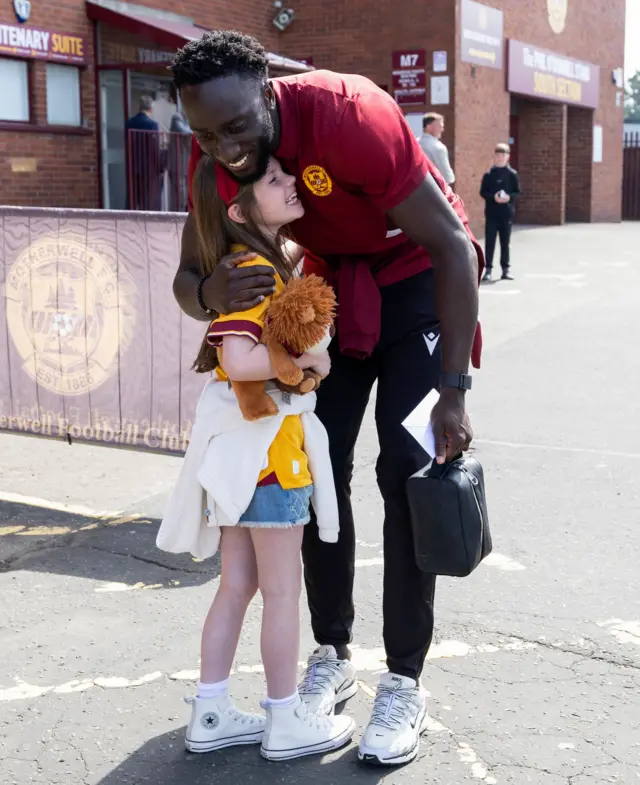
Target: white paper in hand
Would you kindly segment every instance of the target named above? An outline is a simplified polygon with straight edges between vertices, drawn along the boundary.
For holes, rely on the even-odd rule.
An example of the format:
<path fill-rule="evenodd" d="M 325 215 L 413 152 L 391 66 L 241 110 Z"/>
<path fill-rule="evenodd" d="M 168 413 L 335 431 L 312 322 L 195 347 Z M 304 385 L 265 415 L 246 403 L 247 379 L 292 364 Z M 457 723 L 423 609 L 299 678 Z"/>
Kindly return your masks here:
<path fill-rule="evenodd" d="M 439 392 L 434 388 L 426 397 L 408 416 L 402 424 L 405 428 L 419 443 L 431 458 L 435 458 L 436 454 L 435 442 L 435 438 L 431 422 L 431 414 L 432 410 L 439 399 Z"/>

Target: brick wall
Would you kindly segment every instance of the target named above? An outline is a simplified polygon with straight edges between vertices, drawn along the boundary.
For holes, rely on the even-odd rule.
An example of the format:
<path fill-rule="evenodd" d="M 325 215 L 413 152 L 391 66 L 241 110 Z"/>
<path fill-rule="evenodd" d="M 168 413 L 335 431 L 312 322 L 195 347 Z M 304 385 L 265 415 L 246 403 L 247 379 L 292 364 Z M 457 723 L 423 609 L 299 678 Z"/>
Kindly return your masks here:
<path fill-rule="evenodd" d="M 504 72 L 459 62 L 458 0 L 397 0 L 393 3 L 373 3 L 369 0 L 298 0 L 295 5 L 296 17 L 289 30 L 279 34 L 270 22 L 275 9 L 261 0 L 237 0 L 234 4 L 218 0 L 136 0 L 146 5 L 184 14 L 209 27 L 234 27 L 257 36 L 270 51 L 298 58 L 313 57 L 315 65 L 345 72 L 359 72 L 392 89 L 391 51 L 424 47 L 427 51 L 428 83 L 433 50 L 447 50 L 451 80 L 451 103 L 446 107 L 416 106 L 406 111 L 422 112 L 432 108 L 445 115 L 445 136 L 457 177 L 457 188 L 466 203 L 474 229 L 482 229 L 483 204 L 478 193 L 481 177 L 490 164 L 495 143 L 509 138 L 510 95 L 506 92 Z M 623 63 L 624 0 L 569 0 L 565 32 L 554 34 L 548 22 L 546 0 L 484 0 L 485 4 L 505 9 L 505 38 L 513 37 L 601 66 L 601 105 L 594 118 L 604 128 L 604 163 L 588 165 L 591 173 L 590 212 L 592 220 L 620 220 L 622 107 L 617 108 L 610 72 Z M 83 113 L 91 136 L 72 136 L 50 133 L 16 133 L 0 130 L 0 203 L 57 205 L 93 207 L 98 204 L 98 142 L 96 125 L 94 73 L 91 65 L 82 73 Z M 56 4 L 33 3 L 29 24 L 86 36 L 89 62 L 93 63 L 92 29 L 81 0 L 57 0 Z M 44 63 L 35 65 L 36 122 L 44 122 Z M 12 174 L 10 157 L 37 157 L 39 170 L 36 174 Z M 580 156 L 571 147 L 573 120 L 568 115 L 568 162 L 573 167 Z M 8 1 L 0 12 L 0 21 L 15 23 Z M 577 184 L 570 193 L 569 206 L 576 203 Z"/>
<path fill-rule="evenodd" d="M 567 110 L 567 166 L 566 189 L 566 221 L 582 222 L 591 220 L 592 178 L 593 132 L 593 112 L 589 110 L 570 106 Z"/>
<path fill-rule="evenodd" d="M 522 101 L 519 114 L 520 120 L 519 161 L 521 184 L 523 195 L 518 201 L 518 221 L 527 224 L 549 224 L 554 225 L 564 223 L 566 203 L 567 121 L 567 107 L 559 104 Z"/>
<path fill-rule="evenodd" d="M 622 148 L 621 144 L 623 113 L 622 107 L 616 107 L 616 89 L 612 82 L 612 71 L 623 64 L 625 0 L 569 0 L 564 32 L 557 34 L 550 28 L 546 0 L 482 0 L 487 5 L 503 9 L 505 13 L 504 38 L 514 38 L 571 57 L 599 65 L 601 69 L 600 106 L 592 116 L 593 122 L 603 126 L 604 159 L 602 164 L 592 164 L 590 154 L 587 168 L 591 179 L 590 221 L 620 221 L 622 162 Z M 488 166 L 495 143 L 509 138 L 510 95 L 506 92 L 505 74 L 492 69 L 477 67 L 473 76 L 470 64 L 457 62 L 456 67 L 456 125 L 455 148 L 459 191 L 470 213 L 472 226 L 478 231 L 482 226 L 483 204 L 477 192 L 481 176 Z M 567 138 L 570 152 L 573 144 L 572 135 L 573 122 L 569 121 Z M 525 146 L 521 138 L 520 145 L 521 155 L 520 170 L 524 168 L 522 153 Z M 520 132 L 526 134 L 525 122 L 520 118 Z M 584 147 L 584 135 L 575 144 Z M 574 161 L 575 157 L 568 151 L 569 162 Z M 557 190 L 558 183 L 551 182 L 550 187 Z"/>
<path fill-rule="evenodd" d="M 85 133 L 62 133 L 50 128 L 25 131 L 0 130 L 0 204 L 94 208 L 100 205 L 99 184 L 99 166 L 93 38 L 93 24 L 88 20 L 83 0 L 56 0 L 56 3 L 33 3 L 28 26 L 53 30 L 84 37 L 87 45 L 86 56 L 88 67 L 81 72 L 82 112 L 86 126 Z M 204 26 L 227 28 L 235 27 L 259 37 L 263 44 L 275 52 L 278 46 L 278 33 L 270 22 L 272 11 L 270 4 L 252 0 L 242 0 L 232 3 L 222 1 L 194 0 L 178 2 L 171 0 L 135 0 L 141 4 L 158 9 L 162 8 L 191 17 Z M 36 126 L 46 126 L 45 62 L 32 62 L 33 121 Z M 37 172 L 13 172 L 11 161 L 16 158 L 36 158 Z M 0 23 L 16 24 L 10 2 L 6 0 L 0 11 Z M 124 34 L 120 41 L 150 48 L 160 48 L 143 38 L 131 37 Z"/>
<path fill-rule="evenodd" d="M 422 0 L 398 0 L 394 2 L 373 2 L 367 0 L 326 0 L 321 3 L 316 0 L 299 0 L 295 3 L 296 17 L 290 28 L 281 35 L 281 52 L 291 57 L 304 59 L 312 55 L 315 68 L 327 68 L 344 73 L 359 73 L 392 90 L 392 52 L 396 50 L 427 49 L 427 101 L 429 101 L 429 79 L 432 72 L 432 54 L 434 50 L 447 50 L 450 74 L 454 56 L 454 19 L 455 3 L 450 0 L 432 0 L 427 4 Z M 407 112 L 423 113 L 431 109 L 445 115 L 445 134 L 442 140 L 452 148 L 454 132 L 453 95 L 451 105 L 431 107 L 429 103 L 420 106 L 406 107 Z"/>
<path fill-rule="evenodd" d="M 94 54 L 91 26 L 86 17 L 83 4 L 66 0 L 58 0 L 55 4 L 33 3 L 28 25 L 85 37 L 87 67 L 81 70 L 82 115 L 87 125 L 84 133 L 72 134 L 49 131 L 45 132 L 25 131 L 16 132 L 0 130 L 0 203 L 18 205 L 84 207 L 95 207 L 99 204 L 97 166 L 97 144 L 95 118 Z M 39 61 L 31 61 L 32 83 L 32 119 L 36 126 L 47 126 L 45 63 Z M 37 172 L 12 172 L 12 158 L 36 158 Z M 3 8 L 0 22 L 16 24 L 15 18 L 10 15 L 11 7 L 8 2 Z"/>

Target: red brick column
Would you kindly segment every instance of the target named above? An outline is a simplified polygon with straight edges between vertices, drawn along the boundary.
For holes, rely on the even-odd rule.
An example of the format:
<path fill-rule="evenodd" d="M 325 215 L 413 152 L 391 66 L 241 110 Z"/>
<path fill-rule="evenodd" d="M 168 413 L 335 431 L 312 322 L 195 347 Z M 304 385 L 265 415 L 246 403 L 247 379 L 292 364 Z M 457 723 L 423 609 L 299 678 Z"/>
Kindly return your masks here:
<path fill-rule="evenodd" d="M 567 139 L 567 106 L 542 102 L 522 101 L 520 111 L 519 134 L 519 171 L 523 194 L 518 205 L 517 219 L 518 223 L 556 225 L 564 223 L 566 199 Z"/>
<path fill-rule="evenodd" d="M 566 220 L 574 222 L 590 222 L 592 218 L 592 166 L 593 144 L 593 111 L 588 109 L 573 107 L 568 107 L 567 118 L 567 171 L 566 194 Z"/>

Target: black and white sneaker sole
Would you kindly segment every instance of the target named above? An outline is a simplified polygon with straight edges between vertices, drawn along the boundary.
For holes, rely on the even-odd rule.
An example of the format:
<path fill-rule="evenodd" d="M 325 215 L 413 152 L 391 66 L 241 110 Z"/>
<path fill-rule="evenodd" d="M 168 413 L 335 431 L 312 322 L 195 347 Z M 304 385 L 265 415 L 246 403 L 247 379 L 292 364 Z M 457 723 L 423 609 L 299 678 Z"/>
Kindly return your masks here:
<path fill-rule="evenodd" d="M 368 750 L 361 742 L 358 753 L 358 759 L 365 764 L 373 766 L 396 766 L 408 763 L 416 757 L 419 751 L 420 745 L 420 737 L 426 731 L 428 724 L 428 714 L 425 706 L 424 714 L 420 720 L 420 727 L 413 747 L 400 755 L 392 757 L 381 757 L 380 751 Z"/>
<path fill-rule="evenodd" d="M 230 747 L 256 744 L 260 744 L 263 739 L 263 730 L 257 733 L 240 736 L 233 736 L 215 740 L 216 741 L 201 741 L 199 742 L 185 739 L 185 746 L 186 750 L 192 753 L 206 753 Z"/>
<path fill-rule="evenodd" d="M 279 750 L 273 750 L 267 749 L 263 746 L 260 751 L 262 757 L 270 761 L 285 761 L 317 754 L 321 754 L 339 749 L 345 746 L 351 741 L 356 729 L 356 725 L 353 721 L 346 731 L 330 740 L 319 744 L 303 747 Z"/>

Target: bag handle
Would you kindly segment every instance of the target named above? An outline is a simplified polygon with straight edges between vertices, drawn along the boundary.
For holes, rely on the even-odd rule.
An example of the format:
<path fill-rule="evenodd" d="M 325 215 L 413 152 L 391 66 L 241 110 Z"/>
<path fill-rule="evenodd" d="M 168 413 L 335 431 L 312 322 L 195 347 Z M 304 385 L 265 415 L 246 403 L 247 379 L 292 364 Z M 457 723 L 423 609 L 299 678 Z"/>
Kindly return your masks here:
<path fill-rule="evenodd" d="M 453 464 L 463 458 L 463 453 L 461 452 L 450 461 L 446 462 L 443 464 L 438 464 L 434 458 L 430 462 L 425 468 L 422 476 L 434 479 L 443 479 Z"/>

